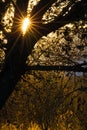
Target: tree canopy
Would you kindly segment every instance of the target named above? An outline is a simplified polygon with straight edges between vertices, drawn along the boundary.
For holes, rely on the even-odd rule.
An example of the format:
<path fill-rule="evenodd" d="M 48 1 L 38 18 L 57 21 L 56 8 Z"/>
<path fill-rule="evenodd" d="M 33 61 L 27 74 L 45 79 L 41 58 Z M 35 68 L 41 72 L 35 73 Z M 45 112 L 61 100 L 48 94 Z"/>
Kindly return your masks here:
<path fill-rule="evenodd" d="M 87 0 L 1 0 L 0 3 L 0 110 L 0 124 L 0 128 L 5 129 L 3 123 L 5 123 L 7 127 L 11 128 L 15 125 L 17 129 L 23 129 L 27 130 L 29 125 L 30 129 L 31 128 L 38 125 L 37 129 L 41 128 L 42 130 L 55 129 L 57 130 L 70 129 L 86 130 L 87 126 L 87 113 L 86 108 L 87 104 L 86 100 L 87 96 Z"/>
<path fill-rule="evenodd" d="M 87 42 L 86 38 L 87 34 L 87 22 L 86 24 L 87 16 L 87 1 L 85 0 L 74 0 L 76 1 L 70 0 L 34 0 L 36 1 L 30 0 L 25 0 L 27 1 L 19 0 L 1 0 L 0 3 L 0 58 L 0 67 L 1 65 L 0 74 L 0 108 L 2 108 L 4 104 L 14 89 L 14 88 L 21 76 L 22 75 L 28 70 L 35 69 L 39 69 L 43 70 L 45 66 L 39 66 L 42 65 L 46 65 L 45 68 L 46 70 L 52 69 L 52 65 L 56 65 L 57 70 L 64 71 L 76 71 L 87 72 Z M 28 28 L 24 36 L 21 27 L 22 21 L 26 16 L 30 19 L 31 23 L 30 28 Z"/>

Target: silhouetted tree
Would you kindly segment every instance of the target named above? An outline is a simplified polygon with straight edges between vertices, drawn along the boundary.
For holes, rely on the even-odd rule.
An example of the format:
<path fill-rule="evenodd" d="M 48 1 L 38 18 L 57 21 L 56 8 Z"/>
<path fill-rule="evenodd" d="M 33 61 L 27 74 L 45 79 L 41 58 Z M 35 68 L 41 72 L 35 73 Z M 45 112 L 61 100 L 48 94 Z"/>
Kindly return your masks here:
<path fill-rule="evenodd" d="M 28 29 L 27 33 L 23 36 L 21 31 L 20 28 L 20 23 L 22 19 L 23 18 L 27 15 L 27 11 L 28 5 L 29 0 L 24 1 L 22 0 L 16 0 L 16 2 L 12 0 L 8 0 L 4 1 L 0 1 L 0 23 L 1 21 L 0 27 L 3 31 L 4 34 L 8 41 L 9 42 L 5 45 L 2 45 L 3 48 L 5 48 L 5 60 L 2 68 L 3 68 L 1 72 L 0 73 L 0 108 L 2 108 L 5 102 L 14 89 L 15 86 L 20 77 L 25 73 L 26 69 L 26 62 L 27 58 L 31 53 L 37 41 L 43 36 L 45 36 L 51 32 L 56 30 L 65 25 L 69 23 L 72 23 L 76 21 L 85 20 L 83 21 L 87 20 L 87 16 L 85 15 L 87 3 L 86 0 L 80 0 L 82 1 L 75 0 L 77 1 L 70 0 L 72 1 L 56 0 L 42 0 L 38 1 L 37 5 L 35 5 L 30 13 L 31 27 L 31 29 Z M 62 4 L 60 3 L 64 3 L 66 4 L 59 13 L 60 14 L 56 14 L 52 21 L 49 21 L 44 23 L 43 16 L 45 13 L 55 2 L 55 7 L 60 7 L 58 6 Z M 5 28 L 5 25 L 3 25 L 2 19 L 8 8 L 10 8 L 12 5 L 14 8 L 14 18 L 13 16 L 12 21 L 10 20 L 9 19 L 9 24 L 13 21 L 13 25 L 11 27 L 11 32 L 7 32 Z M 63 69 L 67 71 L 70 69 L 73 71 L 76 71 L 75 67 L 76 68 L 82 71 L 86 71 L 86 69 L 81 65 L 77 65 L 79 66 L 67 66 L 69 67 L 63 66 Z M 61 68 L 59 65 L 58 69 L 61 70 Z"/>

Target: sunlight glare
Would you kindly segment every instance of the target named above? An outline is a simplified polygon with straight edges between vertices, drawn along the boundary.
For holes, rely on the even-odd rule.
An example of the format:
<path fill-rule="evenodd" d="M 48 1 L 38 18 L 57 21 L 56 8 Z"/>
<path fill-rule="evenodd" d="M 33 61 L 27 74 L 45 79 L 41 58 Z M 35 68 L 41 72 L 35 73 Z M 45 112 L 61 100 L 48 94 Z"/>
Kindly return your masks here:
<path fill-rule="evenodd" d="M 24 18 L 22 25 L 22 31 L 24 36 L 26 32 L 30 25 L 30 23 L 31 23 L 29 18 Z"/>

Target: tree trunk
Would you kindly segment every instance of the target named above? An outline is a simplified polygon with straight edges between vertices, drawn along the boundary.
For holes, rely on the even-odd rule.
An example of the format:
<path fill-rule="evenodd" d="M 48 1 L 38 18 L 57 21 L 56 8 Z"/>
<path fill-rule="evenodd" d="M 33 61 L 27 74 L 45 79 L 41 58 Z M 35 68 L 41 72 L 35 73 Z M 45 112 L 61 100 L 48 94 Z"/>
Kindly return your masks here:
<path fill-rule="evenodd" d="M 3 70 L 0 75 L 0 109 L 1 109 L 8 98 L 14 89 L 14 88 L 21 76 L 22 75 L 25 73 L 26 63 L 27 56 L 30 54 L 36 41 L 32 36 L 30 39 L 31 40 L 26 42 L 27 38 L 27 36 L 25 37 L 20 36 L 20 37 L 16 43 L 17 44 L 13 43 L 16 45 L 13 45 L 8 54 L 6 58 L 5 64 Z M 14 42 L 14 38 L 13 40 L 10 42 Z M 29 36 L 28 37 L 29 39 Z"/>

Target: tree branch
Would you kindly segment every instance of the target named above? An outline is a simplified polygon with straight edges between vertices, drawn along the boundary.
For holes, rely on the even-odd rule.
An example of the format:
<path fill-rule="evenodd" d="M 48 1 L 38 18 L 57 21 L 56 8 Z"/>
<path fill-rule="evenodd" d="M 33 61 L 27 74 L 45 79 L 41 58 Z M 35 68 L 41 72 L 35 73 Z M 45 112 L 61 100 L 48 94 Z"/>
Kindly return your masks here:
<path fill-rule="evenodd" d="M 28 4 L 29 0 L 17 0 L 16 3 L 17 8 L 18 7 L 22 14 L 22 15 L 26 15 L 27 13 Z"/>
<path fill-rule="evenodd" d="M 68 3 L 70 4 L 66 6 L 68 7 L 65 7 L 61 13 L 59 14 L 61 15 L 59 15 L 54 19 L 55 20 L 47 24 L 43 24 L 43 29 L 44 27 L 43 31 L 43 35 L 46 35 L 53 31 L 54 31 L 63 26 L 69 23 L 76 22 L 80 20 L 87 20 L 86 16 L 85 18 L 84 3 L 83 5 L 82 1 L 80 1 L 74 4 L 72 2 Z M 72 6 L 71 10 L 69 10 L 69 6 L 70 8 Z"/>
<path fill-rule="evenodd" d="M 63 96 L 66 98 L 70 96 L 72 94 L 77 91 L 86 92 L 87 92 L 87 87 L 82 87 L 75 89 Z"/>
<path fill-rule="evenodd" d="M 51 65 L 47 66 L 38 65 L 28 66 L 26 67 L 26 71 L 32 70 L 36 70 L 47 71 L 57 70 L 58 71 L 65 71 L 69 72 L 67 71 L 80 72 L 87 72 L 87 67 L 81 67 L 81 64 L 77 65 L 69 66 L 60 65 L 50 66 Z"/>
<path fill-rule="evenodd" d="M 57 1 L 58 0 L 40 0 L 40 2 L 35 6 L 34 7 L 31 13 L 31 17 L 32 19 L 41 21 L 43 14 L 48 10 L 46 9 L 50 9 L 49 8 L 53 3 Z"/>

